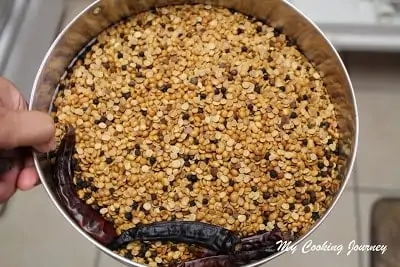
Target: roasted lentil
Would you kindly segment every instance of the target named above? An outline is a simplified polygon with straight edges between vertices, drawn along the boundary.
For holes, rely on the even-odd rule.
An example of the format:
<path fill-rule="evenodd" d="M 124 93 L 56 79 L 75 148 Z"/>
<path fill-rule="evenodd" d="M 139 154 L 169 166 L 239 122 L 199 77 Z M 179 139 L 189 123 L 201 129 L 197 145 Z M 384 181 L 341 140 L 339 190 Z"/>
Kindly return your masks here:
<path fill-rule="evenodd" d="M 59 84 L 62 90 L 55 100 L 53 113 L 57 126 L 58 139 L 63 135 L 63 126 L 69 123 L 76 128 L 77 142 L 75 157 L 80 160 L 76 171 L 80 178 L 77 194 L 89 204 L 96 205 L 104 217 L 113 221 L 118 233 L 137 225 L 166 220 L 195 220 L 216 224 L 235 231 L 244 236 L 275 228 L 298 235 L 306 233 L 329 206 L 340 185 L 337 162 L 341 154 L 335 111 L 322 81 L 322 75 L 315 68 L 283 34 L 281 30 L 249 19 L 237 12 L 232 13 L 226 9 L 199 5 L 161 8 L 154 12 L 142 13 L 108 29 L 99 35 L 98 40 L 72 68 L 69 75 Z M 188 246 L 183 244 L 172 245 L 159 242 L 150 245 L 134 242 L 118 253 L 136 262 L 153 266 L 174 261 L 186 261 L 193 258 Z M 91 186 L 81 186 L 91 178 Z"/>

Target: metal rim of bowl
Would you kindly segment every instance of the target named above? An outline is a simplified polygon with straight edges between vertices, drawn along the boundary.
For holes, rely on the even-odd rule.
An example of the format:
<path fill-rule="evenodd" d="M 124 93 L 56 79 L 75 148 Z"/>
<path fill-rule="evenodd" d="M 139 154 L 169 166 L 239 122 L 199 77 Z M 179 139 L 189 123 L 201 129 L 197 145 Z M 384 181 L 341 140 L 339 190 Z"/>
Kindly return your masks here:
<path fill-rule="evenodd" d="M 328 44 L 335 55 L 349 85 L 349 89 L 351 92 L 351 101 L 353 102 L 354 122 L 354 131 L 352 143 L 353 147 L 353 151 L 348 159 L 348 170 L 344 178 L 339 191 L 331 203 L 329 207 L 321 217 L 311 228 L 308 232 L 290 245 L 297 246 L 306 239 L 324 222 L 338 202 L 345 190 L 354 168 L 359 142 L 359 115 L 353 86 L 348 72 L 339 54 L 331 42 L 320 28 L 300 10 L 287 0 L 280 0 L 283 2 L 312 26 Z M 33 154 L 35 166 L 39 174 L 40 179 L 50 199 L 62 215 L 70 224 L 76 230 L 90 242 L 101 251 L 119 262 L 127 266 L 142 267 L 146 267 L 146 266 L 128 259 L 115 253 L 99 243 L 91 237 L 85 232 L 70 218 L 68 213 L 63 209 L 54 196 L 49 186 L 45 181 L 44 174 L 40 166 L 38 155 L 35 153 Z M 53 42 L 44 58 L 40 67 L 36 78 L 34 84 L 29 105 L 29 109 L 32 110 L 36 88 L 39 82 L 39 77 L 46 64 L 48 59 L 60 40 L 74 23 L 83 15 L 92 10 L 92 12 L 101 12 L 96 6 L 104 0 L 96 0 L 75 16 L 64 28 Z M 242 267 L 256 267 L 266 263 L 288 252 L 284 250 L 278 252 L 271 256 L 253 263 L 247 265 Z"/>

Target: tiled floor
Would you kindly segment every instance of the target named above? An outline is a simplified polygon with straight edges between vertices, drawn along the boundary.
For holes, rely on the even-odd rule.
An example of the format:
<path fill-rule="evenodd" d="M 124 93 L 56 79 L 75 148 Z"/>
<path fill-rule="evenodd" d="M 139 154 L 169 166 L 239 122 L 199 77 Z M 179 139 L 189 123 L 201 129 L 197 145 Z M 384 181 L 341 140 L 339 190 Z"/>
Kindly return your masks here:
<path fill-rule="evenodd" d="M 400 196 L 400 184 L 397 155 L 400 148 L 400 142 L 396 138 L 400 133 L 400 76 L 400 55 L 346 53 L 344 56 L 354 83 L 361 118 L 360 145 L 356 168 L 351 183 L 336 207 L 321 227 L 314 232 L 307 240 L 311 240 L 315 244 L 322 244 L 326 241 L 336 245 L 342 244 L 344 248 L 340 256 L 332 252 L 302 254 L 298 251 L 293 254 L 285 254 L 267 265 L 273 267 L 296 266 L 318 267 L 322 264 L 327 267 L 345 266 L 350 267 L 370 267 L 368 253 L 353 253 L 347 256 L 348 245 L 353 239 L 358 243 L 369 244 L 369 218 L 372 204 L 382 196 Z M 11 267 L 23 267 L 27 266 L 38 267 L 117 267 L 122 265 L 97 251 L 93 246 L 69 226 L 50 202 L 43 189 L 40 187 L 31 192 L 18 194 L 10 203 L 5 217 L 0 218 L 0 266 Z M 70 19 L 90 1 L 69 0 L 66 21 Z M 299 250 L 304 246 L 300 244 Z"/>

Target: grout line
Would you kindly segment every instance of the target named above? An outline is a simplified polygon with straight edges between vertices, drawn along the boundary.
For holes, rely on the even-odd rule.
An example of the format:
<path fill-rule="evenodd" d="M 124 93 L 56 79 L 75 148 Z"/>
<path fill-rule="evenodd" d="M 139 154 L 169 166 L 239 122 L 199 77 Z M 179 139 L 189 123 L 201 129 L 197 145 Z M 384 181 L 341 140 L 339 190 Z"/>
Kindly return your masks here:
<path fill-rule="evenodd" d="M 96 249 L 96 251 L 94 261 L 93 267 L 99 267 L 100 265 L 101 251 L 98 249 Z"/>

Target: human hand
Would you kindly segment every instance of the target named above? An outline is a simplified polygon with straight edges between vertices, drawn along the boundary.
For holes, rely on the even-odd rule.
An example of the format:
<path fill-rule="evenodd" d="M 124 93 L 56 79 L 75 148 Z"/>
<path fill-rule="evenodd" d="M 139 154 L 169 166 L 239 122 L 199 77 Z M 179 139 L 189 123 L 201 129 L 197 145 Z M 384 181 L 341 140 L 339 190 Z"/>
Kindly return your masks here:
<path fill-rule="evenodd" d="M 28 111 L 28 106 L 23 96 L 11 82 L 4 78 L 0 77 L 0 150 L 10 150 L 9 156 L 11 154 L 14 161 L 12 169 L 5 173 L 0 175 L 0 203 L 4 203 L 13 196 L 17 189 L 25 191 L 31 189 L 37 185 L 39 181 L 39 177 L 35 167 L 29 147 L 44 153 L 55 149 L 56 144 L 55 139 L 55 126 L 52 118 L 48 114 L 36 111 Z"/>

